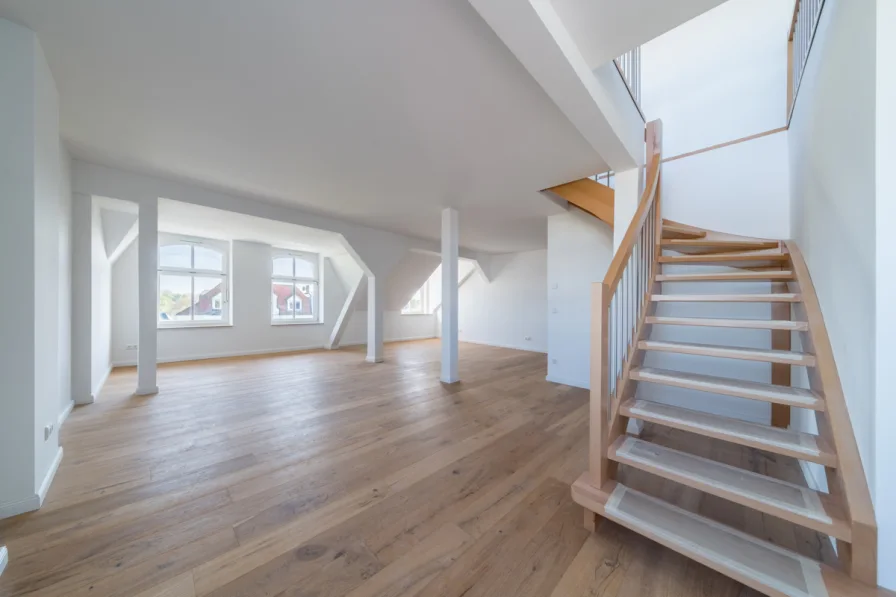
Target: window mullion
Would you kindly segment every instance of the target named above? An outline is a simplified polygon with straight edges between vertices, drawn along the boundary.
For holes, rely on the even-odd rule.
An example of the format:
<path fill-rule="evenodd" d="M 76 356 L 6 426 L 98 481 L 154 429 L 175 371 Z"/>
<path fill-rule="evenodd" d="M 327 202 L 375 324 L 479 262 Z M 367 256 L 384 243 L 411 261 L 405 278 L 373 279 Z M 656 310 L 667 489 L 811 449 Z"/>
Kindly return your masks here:
<path fill-rule="evenodd" d="M 195 303 L 196 305 L 195 296 L 195 276 L 190 275 L 191 285 L 191 292 L 190 315 L 191 315 L 190 320 L 195 322 L 195 308 L 196 310 Z"/>

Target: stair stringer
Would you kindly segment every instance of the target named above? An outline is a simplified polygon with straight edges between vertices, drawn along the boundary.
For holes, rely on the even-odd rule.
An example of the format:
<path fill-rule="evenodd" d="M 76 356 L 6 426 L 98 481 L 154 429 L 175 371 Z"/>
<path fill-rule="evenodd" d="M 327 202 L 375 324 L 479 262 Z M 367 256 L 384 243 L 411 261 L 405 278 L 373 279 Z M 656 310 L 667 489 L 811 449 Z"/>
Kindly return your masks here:
<path fill-rule="evenodd" d="M 835 568 L 813 562 L 808 566 L 819 573 L 812 577 L 820 582 L 801 588 L 787 587 L 753 576 L 737 566 L 721 565 L 695 551 L 683 549 L 668 537 L 652 536 L 652 532 L 620 516 L 612 497 L 619 486 L 617 465 L 610 459 L 610 481 L 603 487 L 594 486 L 589 472 L 584 473 L 573 486 L 572 493 L 575 500 L 586 508 L 586 526 L 596 527 L 601 517 L 609 518 L 763 592 L 772 595 L 879 595 L 876 585 L 876 552 L 877 530 L 868 487 L 818 302 L 806 266 L 794 242 L 738 236 L 664 220 L 672 232 L 662 238 L 681 241 L 663 245 L 656 258 L 665 250 L 695 255 L 727 253 L 726 243 L 738 245 L 738 254 L 751 242 L 757 245 L 756 252 L 770 252 L 787 255 L 783 262 L 793 275 L 769 282 L 776 293 L 788 292 L 800 297 L 793 302 L 773 303 L 780 306 L 773 311 L 773 320 L 796 320 L 803 323 L 794 330 L 778 329 L 772 331 L 772 347 L 789 351 L 791 333 L 800 333 L 805 348 L 813 355 L 814 366 L 809 368 L 810 391 L 825 402 L 814 410 L 819 424 L 819 440 L 833 448 L 834 458 L 826 468 L 831 495 L 826 501 L 844 513 L 847 527 L 839 535 L 850 540 L 837 539 L 840 568 Z M 604 438 L 601 457 L 607 458 L 607 450 L 624 435 L 628 420 L 620 406 L 624 400 L 634 399 L 638 381 L 632 379 L 632 373 L 643 364 L 644 352 L 636 347 L 629 356 L 611 401 L 609 432 Z M 657 319 L 654 315 L 656 303 L 649 300 L 638 320 L 634 345 L 647 338 Z M 786 378 L 780 370 L 772 375 L 772 384 L 790 386 L 790 365 L 781 365 L 787 370 Z M 786 269 L 778 264 L 770 268 L 739 265 L 738 269 L 755 271 Z M 657 266 L 650 287 L 654 293 L 662 294 L 662 283 L 656 281 Z M 772 403 L 773 407 L 789 409 L 787 405 Z M 692 247 L 682 246 L 693 241 Z"/>

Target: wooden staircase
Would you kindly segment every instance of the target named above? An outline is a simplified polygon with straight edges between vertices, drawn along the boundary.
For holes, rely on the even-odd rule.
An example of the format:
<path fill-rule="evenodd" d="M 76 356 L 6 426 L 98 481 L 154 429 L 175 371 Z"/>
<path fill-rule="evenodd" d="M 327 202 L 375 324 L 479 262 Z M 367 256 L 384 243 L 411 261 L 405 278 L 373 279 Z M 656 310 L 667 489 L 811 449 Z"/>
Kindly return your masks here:
<path fill-rule="evenodd" d="M 876 587 L 877 531 L 871 499 L 818 300 L 803 258 L 794 242 L 740 237 L 664 220 L 661 216 L 661 130 L 658 122 L 649 124 L 647 189 L 603 282 L 593 285 L 590 465 L 572 487 L 573 498 L 586 509 L 586 525 L 596 529 L 603 517 L 633 530 L 768 595 L 794 597 L 892 594 Z M 715 521 L 627 485 L 621 473 L 631 471 L 661 479 L 827 535 L 836 541 L 838 564 L 828 565 Z M 703 438 L 824 466 L 830 492 L 823 492 L 627 434 L 630 419 Z M 668 353 L 706 360 L 710 372 L 721 359 L 769 363 L 770 383 L 644 366 L 647 354 Z M 696 404 L 713 394 L 770 404 L 770 426 L 702 411 L 678 400 L 675 405 L 645 399 L 638 390 L 642 383 L 654 398 L 666 389 L 680 397 L 684 389 Z M 653 339 L 652 332 L 665 327 L 767 330 L 771 340 L 769 348 L 712 345 Z M 719 303 L 768 303 L 771 319 L 743 319 L 692 316 L 698 311 Z M 818 424 L 818 435 L 789 428 L 791 408 L 810 410 Z M 657 306 L 669 303 L 689 303 L 689 317 L 657 315 Z M 741 282 L 750 288 L 765 286 L 764 292 L 723 293 L 713 287 Z M 806 368 L 809 388 L 792 387 L 794 367 Z M 669 282 L 706 287 L 698 293 L 671 293 Z M 791 338 L 798 336 L 802 350 L 793 350 Z"/>

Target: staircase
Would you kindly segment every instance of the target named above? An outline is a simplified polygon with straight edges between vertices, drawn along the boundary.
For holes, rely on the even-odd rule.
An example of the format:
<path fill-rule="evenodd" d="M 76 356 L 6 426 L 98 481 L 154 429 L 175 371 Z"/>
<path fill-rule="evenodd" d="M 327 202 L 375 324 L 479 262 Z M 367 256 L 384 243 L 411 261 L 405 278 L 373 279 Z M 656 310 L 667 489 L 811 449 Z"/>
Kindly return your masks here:
<path fill-rule="evenodd" d="M 572 487 L 573 498 L 586 509 L 586 525 L 596 529 L 602 516 L 768 595 L 795 597 L 891 594 L 876 587 L 877 531 L 872 504 L 827 333 L 809 272 L 794 242 L 741 237 L 664 220 L 661 215 L 661 125 L 649 123 L 647 188 L 603 282 L 593 285 L 590 465 Z M 831 537 L 837 547 L 836 561 L 825 564 L 692 511 L 627 483 L 637 475 L 680 486 Z M 825 466 L 830 494 L 732 465 L 693 451 L 694 442 L 713 442 Z M 668 352 L 706 360 L 707 364 L 733 360 L 769 363 L 771 384 L 644 365 L 647 354 Z M 667 390 L 705 404 L 708 393 L 770 404 L 771 425 L 757 424 L 684 406 L 643 399 L 642 383 L 654 398 Z M 652 333 L 667 326 L 767 330 L 771 339 L 768 349 L 655 340 Z M 718 303 L 769 303 L 771 319 L 743 319 L 691 316 Z M 628 432 L 630 419 L 694 440 L 678 446 L 662 445 Z M 790 411 L 795 407 L 813 412 L 820 432 L 816 435 L 789 429 Z M 657 315 L 657 306 L 669 302 L 690 304 L 688 317 Z M 666 292 L 673 282 L 686 282 L 706 290 L 687 294 Z M 809 388 L 791 386 L 793 368 L 806 368 Z M 725 293 L 713 288 L 740 283 L 763 292 Z M 792 350 L 791 337 L 799 337 L 802 351 Z"/>

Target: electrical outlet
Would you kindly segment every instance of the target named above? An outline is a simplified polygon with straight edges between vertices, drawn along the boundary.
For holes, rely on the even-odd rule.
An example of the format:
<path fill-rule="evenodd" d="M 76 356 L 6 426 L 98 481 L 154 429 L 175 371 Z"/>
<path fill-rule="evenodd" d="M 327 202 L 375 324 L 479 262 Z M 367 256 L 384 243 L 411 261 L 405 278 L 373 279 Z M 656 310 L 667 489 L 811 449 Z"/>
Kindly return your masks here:
<path fill-rule="evenodd" d="M 552 308 L 552 312 L 553 314 L 557 314 L 558 313 L 558 309 L 556 308 Z"/>
<path fill-rule="evenodd" d="M 523 338 L 527 341 L 531 341 L 532 339 L 532 337 L 530 336 L 526 336 Z"/>
<path fill-rule="evenodd" d="M 552 364 L 557 364 L 558 362 L 559 361 L 555 358 L 554 358 L 550 360 Z"/>
<path fill-rule="evenodd" d="M 130 344 L 132 345 L 126 345 L 126 350 L 129 351 L 134 351 L 138 350 L 138 345 L 134 344 Z"/>
<path fill-rule="evenodd" d="M 51 437 L 55 427 L 56 426 L 53 423 L 47 424 L 44 429 L 44 433 L 45 441 L 46 441 Z"/>
<path fill-rule="evenodd" d="M 555 290 L 558 289 L 558 283 L 553 283 L 551 288 Z"/>

